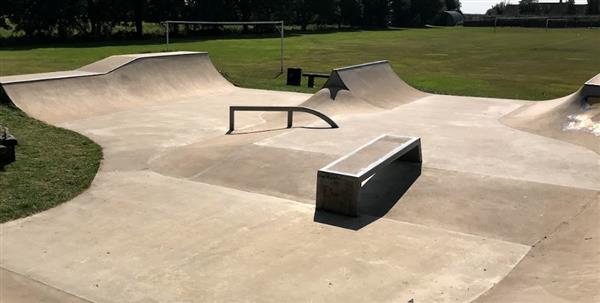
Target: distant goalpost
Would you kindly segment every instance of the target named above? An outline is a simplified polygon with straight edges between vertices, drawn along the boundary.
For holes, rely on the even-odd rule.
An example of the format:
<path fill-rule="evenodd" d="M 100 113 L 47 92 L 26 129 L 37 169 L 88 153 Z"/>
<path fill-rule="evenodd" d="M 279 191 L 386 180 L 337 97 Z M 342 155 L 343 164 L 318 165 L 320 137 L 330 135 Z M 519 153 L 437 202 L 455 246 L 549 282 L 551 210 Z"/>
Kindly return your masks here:
<path fill-rule="evenodd" d="M 169 48 L 170 40 L 170 24 L 182 24 L 205 25 L 270 25 L 274 25 L 278 30 L 280 34 L 280 73 L 283 74 L 284 70 L 284 21 L 255 21 L 241 22 L 237 21 L 227 22 L 200 21 L 190 21 L 169 20 L 161 22 L 165 27 L 165 38 L 167 49 Z"/>
<path fill-rule="evenodd" d="M 495 17 L 494 20 L 494 30 L 495 32 L 498 26 L 498 21 L 507 20 L 511 21 L 518 20 L 523 20 L 542 19 L 543 21 L 543 17 L 504 17 L 506 18 L 499 17 Z M 545 18 L 545 27 L 547 31 L 550 27 L 551 22 L 563 22 L 565 28 L 566 27 L 567 27 L 569 20 L 570 19 L 562 18 L 556 18 L 549 17 Z"/>
<path fill-rule="evenodd" d="M 564 18 L 547 18 L 546 21 L 546 30 L 548 30 L 551 22 L 563 22 L 565 28 L 566 27 L 567 27 L 569 20 Z"/>

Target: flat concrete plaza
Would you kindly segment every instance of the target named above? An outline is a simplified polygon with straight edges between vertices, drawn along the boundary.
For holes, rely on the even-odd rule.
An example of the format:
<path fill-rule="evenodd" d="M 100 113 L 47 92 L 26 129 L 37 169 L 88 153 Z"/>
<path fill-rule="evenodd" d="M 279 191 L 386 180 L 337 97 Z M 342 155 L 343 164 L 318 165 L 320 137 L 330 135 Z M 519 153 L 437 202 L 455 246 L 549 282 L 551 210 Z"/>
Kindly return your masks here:
<path fill-rule="evenodd" d="M 327 86 L 315 95 L 237 88 L 221 77 L 204 53 L 166 53 L 161 55 L 115 56 L 77 71 L 55 75 L 2 77 L 1 82 L 15 105 L 37 119 L 82 133 L 104 147 L 104 161 L 91 187 L 73 200 L 33 216 L 0 225 L 2 290 L 6 302 L 387 302 L 600 302 L 600 137 L 587 129 L 563 129 L 568 117 L 561 112 L 580 110 L 570 105 L 581 98 L 577 93 L 537 108 L 537 102 L 427 94 L 405 85 L 386 62 L 335 70 Z M 314 211 L 317 170 L 383 134 L 421 138 L 423 164 L 416 172 L 415 167 L 396 162 L 367 180 L 360 195 L 359 218 Z M 294 128 L 286 128 L 286 113 L 241 112 L 236 115 L 236 130 L 228 135 L 228 107 L 234 105 L 308 106 L 325 113 L 340 126 L 336 130 L 312 115 L 295 113 Z M 557 125 L 550 130 L 526 121 L 539 116 Z"/>

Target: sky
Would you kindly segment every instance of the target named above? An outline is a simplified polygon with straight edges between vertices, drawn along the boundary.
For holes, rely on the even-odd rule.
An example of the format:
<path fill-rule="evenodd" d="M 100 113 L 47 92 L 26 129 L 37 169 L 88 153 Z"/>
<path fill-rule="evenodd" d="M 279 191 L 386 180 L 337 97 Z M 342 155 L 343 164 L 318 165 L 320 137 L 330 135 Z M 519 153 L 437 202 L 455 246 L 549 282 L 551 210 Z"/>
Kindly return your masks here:
<path fill-rule="evenodd" d="M 461 0 L 462 5 L 461 9 L 463 13 L 480 14 L 484 13 L 495 4 L 502 0 Z M 576 4 L 586 4 L 588 0 L 576 0 Z M 513 4 L 518 4 L 519 0 L 511 0 L 510 3 Z M 540 2 L 559 2 L 559 0 L 550 1 L 544 0 L 540 0 Z"/>

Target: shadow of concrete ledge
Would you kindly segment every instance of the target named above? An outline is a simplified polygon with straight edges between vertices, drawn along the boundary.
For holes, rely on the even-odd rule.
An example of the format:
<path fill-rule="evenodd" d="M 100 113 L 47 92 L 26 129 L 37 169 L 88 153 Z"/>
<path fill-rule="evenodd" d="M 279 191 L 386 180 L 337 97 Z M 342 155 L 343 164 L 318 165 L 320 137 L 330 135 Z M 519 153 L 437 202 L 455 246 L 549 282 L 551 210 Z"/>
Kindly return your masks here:
<path fill-rule="evenodd" d="M 359 217 L 351 217 L 337 214 L 321 210 L 316 210 L 314 216 L 314 222 L 326 224 L 353 230 L 358 230 L 386 215 L 402 198 L 416 180 L 421 175 L 422 167 L 421 163 L 416 163 L 397 161 L 386 167 L 369 179 L 362 186 L 359 198 Z"/>

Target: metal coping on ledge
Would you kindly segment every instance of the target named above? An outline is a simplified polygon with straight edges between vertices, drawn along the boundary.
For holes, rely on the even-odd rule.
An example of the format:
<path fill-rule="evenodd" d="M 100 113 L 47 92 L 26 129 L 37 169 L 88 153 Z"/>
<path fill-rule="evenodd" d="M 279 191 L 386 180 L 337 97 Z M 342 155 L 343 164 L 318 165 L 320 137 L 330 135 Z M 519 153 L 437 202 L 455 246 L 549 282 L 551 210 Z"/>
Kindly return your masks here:
<path fill-rule="evenodd" d="M 380 64 L 389 63 L 389 61 L 387 60 L 379 60 L 381 61 L 377 61 L 360 64 L 344 67 L 334 69 L 333 71 L 340 71 L 357 68 L 363 67 Z"/>
<path fill-rule="evenodd" d="M 359 178 L 366 172 L 383 162 L 392 155 L 397 153 L 402 150 L 420 141 L 420 137 L 408 136 L 399 136 L 387 134 L 383 134 L 373 139 L 367 143 L 359 147 L 345 155 L 328 164 L 324 167 L 318 170 L 321 171 L 336 174 L 351 177 Z M 349 158 L 361 150 L 367 147 L 381 139 L 386 137 L 409 139 L 404 143 L 403 143 L 386 154 L 386 155 L 379 157 L 379 159 L 372 163 L 368 166 L 362 169 L 356 174 L 352 174 L 328 169 L 334 166 L 340 162 Z"/>

